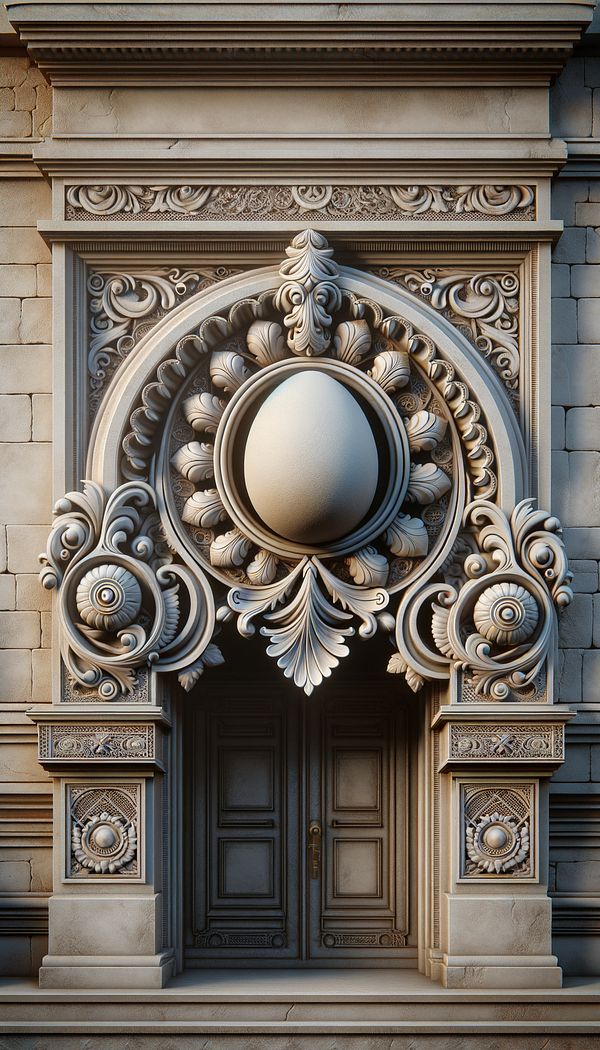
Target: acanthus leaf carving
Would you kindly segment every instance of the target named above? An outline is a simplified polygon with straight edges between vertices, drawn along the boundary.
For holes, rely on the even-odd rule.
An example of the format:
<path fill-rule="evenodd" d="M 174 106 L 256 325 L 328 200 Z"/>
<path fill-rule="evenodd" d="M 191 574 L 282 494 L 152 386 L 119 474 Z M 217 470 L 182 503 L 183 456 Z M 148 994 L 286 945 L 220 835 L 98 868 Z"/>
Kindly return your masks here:
<path fill-rule="evenodd" d="M 340 275 L 338 267 L 332 258 L 333 252 L 322 235 L 314 230 L 308 229 L 297 235 L 286 250 L 288 258 L 280 267 L 282 283 L 276 294 L 274 301 L 276 308 L 285 313 L 284 322 L 288 330 L 287 344 L 294 354 L 301 356 L 319 356 L 328 349 L 331 337 L 329 331 L 333 312 L 341 307 Z"/>

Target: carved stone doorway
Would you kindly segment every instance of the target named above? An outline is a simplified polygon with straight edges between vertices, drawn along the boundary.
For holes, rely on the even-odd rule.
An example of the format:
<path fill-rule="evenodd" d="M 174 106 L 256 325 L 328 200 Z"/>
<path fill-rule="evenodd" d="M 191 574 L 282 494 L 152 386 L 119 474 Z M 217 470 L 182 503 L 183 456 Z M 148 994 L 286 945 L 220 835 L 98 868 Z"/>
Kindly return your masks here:
<path fill-rule="evenodd" d="M 372 670 L 371 653 L 359 652 L 339 677 L 326 683 L 317 696 L 303 697 L 291 684 L 274 679 L 266 659 L 258 654 L 250 668 L 234 661 L 187 703 L 186 807 L 191 835 L 186 865 L 187 918 L 186 965 L 192 967 L 239 966 L 415 966 L 414 887 L 416 768 L 413 726 L 413 702 L 398 682 Z"/>

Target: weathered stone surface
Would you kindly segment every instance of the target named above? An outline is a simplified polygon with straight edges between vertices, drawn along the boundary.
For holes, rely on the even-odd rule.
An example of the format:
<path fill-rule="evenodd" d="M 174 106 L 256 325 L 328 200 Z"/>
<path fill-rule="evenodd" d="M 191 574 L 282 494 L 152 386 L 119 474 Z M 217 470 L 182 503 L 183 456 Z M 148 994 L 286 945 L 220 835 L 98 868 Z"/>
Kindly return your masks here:
<path fill-rule="evenodd" d="M 568 298 L 553 298 L 552 303 L 552 328 L 553 338 L 557 343 L 568 344 L 577 341 L 578 336 L 577 313 L 577 305 L 574 299 Z M 594 340 L 586 339 L 586 343 Z"/>
<path fill-rule="evenodd" d="M 563 530 L 563 537 L 567 551 L 570 557 L 581 559 L 600 559 L 600 528 L 567 528 Z"/>
<path fill-rule="evenodd" d="M 600 296 L 600 265 L 587 264 L 589 265 L 575 265 L 570 268 L 571 284 L 571 293 L 574 297 L 579 298 L 589 297 L 592 298 Z"/>
<path fill-rule="evenodd" d="M 35 228 L 31 228 L 6 226 L 0 229 L 0 263 L 49 263 L 51 257 L 49 249 Z"/>
<path fill-rule="evenodd" d="M 51 702 L 52 696 L 51 673 L 52 654 L 51 649 L 47 648 L 35 649 L 32 653 L 32 699 L 40 703 Z"/>
<path fill-rule="evenodd" d="M 28 442 L 31 437 L 31 399 L 26 395 L 0 395 L 0 442 Z"/>
<path fill-rule="evenodd" d="M 600 235 L 596 229 L 592 228 L 587 228 L 586 235 L 586 261 L 589 263 L 600 263 Z"/>
<path fill-rule="evenodd" d="M 577 313 L 577 328 L 578 338 L 581 343 L 600 343 L 600 299 L 594 298 L 582 298 L 578 300 Z M 570 340 L 558 340 L 562 342 L 570 342 Z"/>
<path fill-rule="evenodd" d="M 42 296 L 50 296 L 52 293 L 52 266 L 49 264 L 42 264 L 44 263 L 36 265 L 37 281 L 37 295 Z"/>
<path fill-rule="evenodd" d="M 0 301 L 0 343 L 5 344 L 9 344 L 17 342 L 20 337 L 19 331 L 21 312 L 21 301 L 17 298 L 6 298 Z"/>
<path fill-rule="evenodd" d="M 38 556 L 41 551 L 45 550 L 49 528 L 49 525 L 8 525 L 6 530 L 7 534 L 8 554 L 8 569 L 14 573 L 35 573 L 40 570 Z"/>
<path fill-rule="evenodd" d="M 36 295 L 36 268 L 32 265 L 19 264 L 21 265 L 0 265 L 0 295 L 4 297 L 21 297 Z"/>
<path fill-rule="evenodd" d="M 568 297 L 571 293 L 571 281 L 570 277 L 571 269 L 567 264 L 553 264 L 551 276 L 552 284 L 552 293 L 553 297 Z"/>
<path fill-rule="evenodd" d="M 32 121 L 30 112 L 4 110 L 0 112 L 0 136 L 11 138 L 25 138 L 31 135 L 32 131 Z"/>
<path fill-rule="evenodd" d="M 584 58 L 571 59 L 557 80 L 551 91 L 551 118 L 553 133 L 557 135 L 586 136 L 592 134 L 592 90 L 585 84 Z"/>
<path fill-rule="evenodd" d="M 31 573 L 19 573 L 16 577 L 16 608 L 24 610 L 39 610 L 46 611 L 50 609 L 51 605 L 51 592 L 42 587 L 37 574 Z"/>
<path fill-rule="evenodd" d="M 0 610 L 11 610 L 15 608 L 15 578 L 12 574 L 2 573 L 0 576 Z"/>
<path fill-rule="evenodd" d="M 579 226 L 587 226 L 600 227 L 600 203 L 591 203 L 578 203 L 576 206 L 576 224 Z"/>
<path fill-rule="evenodd" d="M 584 702 L 589 702 L 596 703 L 600 702 L 600 649 L 584 651 L 583 658 L 582 698 Z"/>
<path fill-rule="evenodd" d="M 571 264 L 585 262 L 586 258 L 586 230 L 573 227 L 568 227 L 563 232 L 554 250 L 552 258 L 554 262 Z"/>
<path fill-rule="evenodd" d="M 580 783 L 589 783 L 591 775 L 591 745 L 569 742 L 565 755 L 565 761 L 556 772 L 553 777 L 557 782 Z"/>
<path fill-rule="evenodd" d="M 600 861 L 584 860 L 579 860 L 575 862 L 559 862 L 557 866 L 556 881 L 558 891 L 583 892 L 596 892 L 600 875 Z"/>
<path fill-rule="evenodd" d="M 5 521 L 10 524 L 14 523 L 35 524 L 46 522 L 51 516 L 52 505 L 51 498 L 51 447 L 49 443 L 36 442 L 27 444 L 15 443 L 5 443 L 0 445 L 0 501 L 5 509 L 4 514 Z"/>
<path fill-rule="evenodd" d="M 31 701 L 31 652 L 27 649 L 20 648 L 16 649 L 0 649 L 0 702 L 12 702 Z"/>
<path fill-rule="evenodd" d="M 17 346 L 0 347 L 0 393 L 24 393 L 50 392 L 52 388 L 52 356 L 51 347 L 46 345 L 21 347 Z"/>
<path fill-rule="evenodd" d="M 570 406 L 596 405 L 600 403 L 600 346 L 554 346 L 552 353 L 552 397 L 555 404 Z"/>
<path fill-rule="evenodd" d="M 3 186 L 3 192 L 0 198 L 0 225 L 4 227 L 35 227 L 37 220 L 49 216 L 51 208 L 51 190 L 49 184 L 43 179 L 8 179 Z"/>
<path fill-rule="evenodd" d="M 592 596 L 588 594 L 578 594 L 574 596 L 572 603 L 562 612 L 559 624 L 559 644 L 568 648 L 586 648 L 590 646 L 592 641 Z"/>
<path fill-rule="evenodd" d="M 566 227 L 575 226 L 575 209 L 577 203 L 587 201 L 589 196 L 589 184 L 587 179 L 571 179 L 559 178 L 553 184 L 551 198 L 551 213 L 553 218 L 562 220 Z"/>
<path fill-rule="evenodd" d="M 560 701 L 565 703 L 574 702 L 580 702 L 582 698 L 582 651 L 578 649 L 559 649 L 558 672 L 558 697 Z"/>
<path fill-rule="evenodd" d="M 23 299 L 20 332 L 20 337 L 23 343 L 43 343 L 52 339 L 52 326 L 51 299 L 46 298 Z"/>
<path fill-rule="evenodd" d="M 0 612 L 0 643 L 3 648 L 34 648 L 40 645 L 41 637 L 40 617 L 39 612 L 12 611 L 14 612 Z"/>
<path fill-rule="evenodd" d="M 576 592 L 583 593 L 594 593 L 598 588 L 599 579 L 598 570 L 598 562 L 594 560 L 577 560 L 571 559 L 570 564 L 570 568 L 573 573 L 572 589 Z"/>
<path fill-rule="evenodd" d="M 600 447 L 600 407 L 583 407 L 570 409 L 566 416 L 566 449 L 597 451 Z"/>
<path fill-rule="evenodd" d="M 565 411 L 563 407 L 559 406 L 553 406 L 551 417 L 551 438 L 553 450 L 561 450 L 565 448 Z"/>
<path fill-rule="evenodd" d="M 32 411 L 33 415 L 32 432 L 33 441 L 52 441 L 52 396 L 49 394 L 33 394 L 32 399 Z"/>

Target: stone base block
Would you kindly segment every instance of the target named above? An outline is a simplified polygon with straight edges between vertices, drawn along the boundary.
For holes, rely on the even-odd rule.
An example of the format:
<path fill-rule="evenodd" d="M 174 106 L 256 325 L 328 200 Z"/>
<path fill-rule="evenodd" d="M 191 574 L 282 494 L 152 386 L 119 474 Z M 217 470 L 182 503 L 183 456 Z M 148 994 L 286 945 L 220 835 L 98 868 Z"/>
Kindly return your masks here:
<path fill-rule="evenodd" d="M 176 970 L 174 954 L 162 954 L 154 956 L 115 956 L 99 957 L 45 956 L 39 971 L 39 983 L 41 988 L 49 989 L 104 988 L 156 989 L 163 988 L 175 974 Z"/>
<path fill-rule="evenodd" d="M 562 987 L 562 972 L 556 956 L 491 956 L 446 956 L 441 963 L 439 974 L 443 986 L 448 988 L 531 989 Z"/>

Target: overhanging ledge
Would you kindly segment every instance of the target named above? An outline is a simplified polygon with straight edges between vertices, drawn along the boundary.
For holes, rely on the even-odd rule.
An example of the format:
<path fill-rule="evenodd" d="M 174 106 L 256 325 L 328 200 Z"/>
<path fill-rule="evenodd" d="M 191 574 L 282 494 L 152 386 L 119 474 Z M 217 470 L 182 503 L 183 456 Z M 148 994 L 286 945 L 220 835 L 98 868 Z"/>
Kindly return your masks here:
<path fill-rule="evenodd" d="M 595 978 L 571 978 L 561 989 L 485 990 L 442 989 L 412 969 L 349 970 L 243 970 L 188 971 L 160 990 L 40 990 L 33 982 L 5 981 L 0 983 L 0 1034 L 56 1034 L 56 1042 L 48 1040 L 46 1045 L 54 1050 L 63 1035 L 90 1034 L 90 1025 L 103 1034 L 145 1035 L 261 1035 L 267 1047 L 269 1036 L 334 1034 L 339 1035 L 448 1034 L 463 1035 L 561 1035 L 600 1036 L 600 981 Z M 580 1044 L 591 1050 L 590 1041 Z"/>

